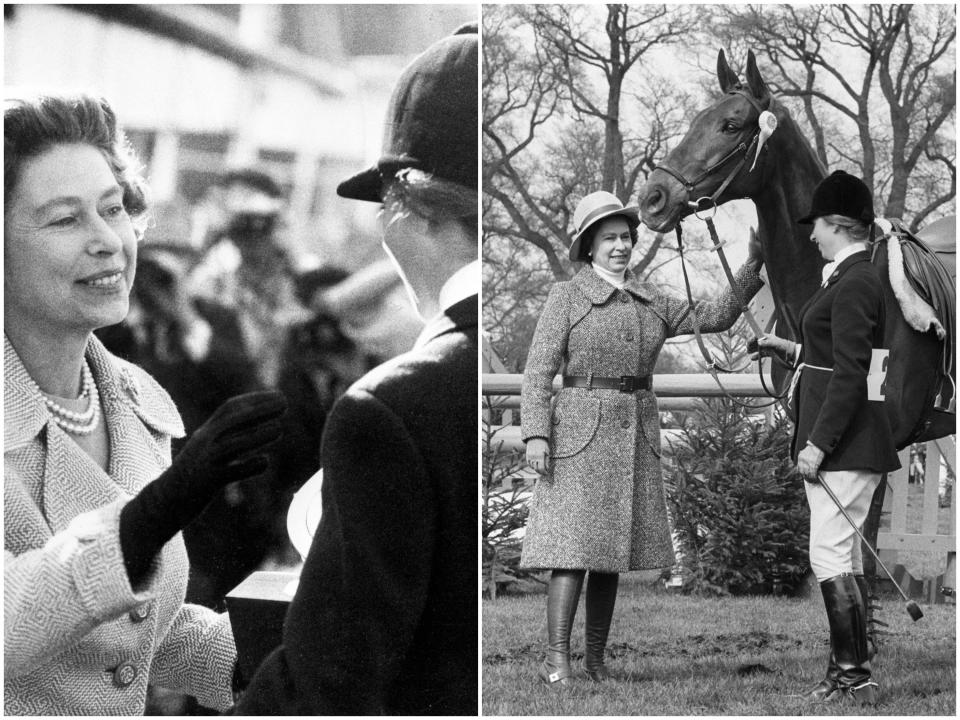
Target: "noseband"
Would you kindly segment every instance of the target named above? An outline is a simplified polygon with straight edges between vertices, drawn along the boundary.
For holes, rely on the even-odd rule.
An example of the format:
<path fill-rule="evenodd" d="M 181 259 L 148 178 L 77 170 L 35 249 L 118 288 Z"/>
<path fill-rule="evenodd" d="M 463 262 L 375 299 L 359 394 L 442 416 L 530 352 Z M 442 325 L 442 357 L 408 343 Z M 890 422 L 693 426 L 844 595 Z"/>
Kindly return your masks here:
<path fill-rule="evenodd" d="M 758 141 L 760 133 L 759 124 L 749 141 L 742 141 L 718 161 L 709 166 L 699 175 L 695 179 L 688 181 L 683 174 L 665 164 L 659 164 L 655 166 L 654 170 L 662 170 L 680 182 L 686 190 L 688 195 L 688 206 L 692 207 L 695 213 L 716 206 L 716 201 L 742 169 Z M 713 194 L 701 197 L 695 200 L 691 200 L 694 188 L 704 180 L 733 160 L 742 153 L 742 157 Z M 773 108 L 773 99 L 771 95 L 767 108 L 762 108 L 753 96 L 744 90 L 738 89 L 729 91 L 727 95 L 739 95 L 747 99 L 754 108 L 760 113 Z M 705 200 L 707 205 L 700 207 Z"/>

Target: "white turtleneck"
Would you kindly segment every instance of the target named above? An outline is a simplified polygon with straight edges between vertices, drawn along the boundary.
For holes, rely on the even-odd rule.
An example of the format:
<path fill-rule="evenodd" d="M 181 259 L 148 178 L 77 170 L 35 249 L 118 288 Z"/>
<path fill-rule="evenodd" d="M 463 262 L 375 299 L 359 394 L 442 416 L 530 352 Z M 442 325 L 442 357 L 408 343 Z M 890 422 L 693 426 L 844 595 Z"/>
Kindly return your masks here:
<path fill-rule="evenodd" d="M 622 290 L 626 282 L 625 277 L 625 270 L 618 273 L 612 272 L 594 263 L 592 266 L 597 275 L 602 279 L 615 287 Z"/>
<path fill-rule="evenodd" d="M 825 287 L 829 278 L 836 269 L 845 259 L 858 252 L 869 250 L 866 242 L 854 242 L 838 250 L 832 261 L 827 263 L 822 269 L 822 281 L 821 285 Z"/>

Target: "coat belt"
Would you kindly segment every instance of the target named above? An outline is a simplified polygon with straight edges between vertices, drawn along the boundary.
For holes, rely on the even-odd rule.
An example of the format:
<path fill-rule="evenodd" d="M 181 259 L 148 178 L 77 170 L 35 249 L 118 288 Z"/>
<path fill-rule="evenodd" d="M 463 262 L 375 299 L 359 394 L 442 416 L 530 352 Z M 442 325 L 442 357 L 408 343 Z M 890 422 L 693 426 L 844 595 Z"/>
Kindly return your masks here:
<path fill-rule="evenodd" d="M 563 387 L 568 387 L 594 389 L 611 389 L 626 393 L 632 393 L 636 391 L 652 389 L 652 377 L 648 375 L 642 376 L 625 375 L 617 377 L 601 377 L 589 375 L 585 376 L 563 376 Z"/>

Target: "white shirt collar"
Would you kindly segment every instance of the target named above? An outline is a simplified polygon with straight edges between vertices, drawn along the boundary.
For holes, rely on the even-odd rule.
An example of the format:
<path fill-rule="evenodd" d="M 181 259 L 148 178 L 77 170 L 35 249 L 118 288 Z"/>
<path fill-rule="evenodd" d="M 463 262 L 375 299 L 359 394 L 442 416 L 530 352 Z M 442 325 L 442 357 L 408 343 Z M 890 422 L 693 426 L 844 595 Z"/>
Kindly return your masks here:
<path fill-rule="evenodd" d="M 592 268 L 600 278 L 619 289 L 623 289 L 625 282 L 625 270 L 620 273 L 614 273 L 596 264 L 592 264 Z"/>
<path fill-rule="evenodd" d="M 855 242 L 842 248 L 837 252 L 833 261 L 827 263 L 822 269 L 822 280 L 821 285 L 825 287 L 829 278 L 840 264 L 847 258 L 858 252 L 866 251 L 869 248 L 865 242 Z"/>
<path fill-rule="evenodd" d="M 481 273 L 479 260 L 475 260 L 462 267 L 451 276 L 443 285 L 438 298 L 441 311 L 445 311 L 460 301 L 472 296 L 479 294 Z"/>

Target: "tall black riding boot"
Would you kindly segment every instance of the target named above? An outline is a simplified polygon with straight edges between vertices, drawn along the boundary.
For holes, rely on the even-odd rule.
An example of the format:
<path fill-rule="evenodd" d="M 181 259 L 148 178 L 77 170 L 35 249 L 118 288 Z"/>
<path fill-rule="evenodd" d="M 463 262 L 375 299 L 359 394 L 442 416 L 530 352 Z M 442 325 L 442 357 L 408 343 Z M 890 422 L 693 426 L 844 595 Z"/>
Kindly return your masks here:
<path fill-rule="evenodd" d="M 583 570 L 553 570 L 549 584 L 547 605 L 548 643 L 546 658 L 539 668 L 539 676 L 550 685 L 557 683 L 567 686 L 572 680 L 572 672 L 570 666 L 570 635 L 585 574 Z"/>
<path fill-rule="evenodd" d="M 877 696 L 877 685 L 871 679 L 871 670 L 867 650 L 865 608 L 860 589 L 853 575 L 843 574 L 824 581 L 820 584 L 827 612 L 833 650 L 838 670 L 837 678 L 838 690 L 832 697 L 844 697 L 860 704 L 875 704 Z"/>
<path fill-rule="evenodd" d="M 619 573 L 601 573 L 591 572 L 587 581 L 586 600 L 585 654 L 582 667 L 587 678 L 599 682 L 604 680 L 610 675 L 604 663 L 604 655 L 616 599 L 619 577 Z"/>
<path fill-rule="evenodd" d="M 875 611 L 881 609 L 878 597 L 874 589 L 877 576 L 872 577 L 873 582 L 867 580 L 864 575 L 854 575 L 864 603 L 867 639 L 868 657 L 872 661 L 880 647 L 879 637 L 880 631 L 879 626 L 886 627 L 888 624 L 876 618 Z"/>

